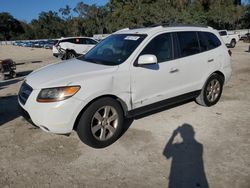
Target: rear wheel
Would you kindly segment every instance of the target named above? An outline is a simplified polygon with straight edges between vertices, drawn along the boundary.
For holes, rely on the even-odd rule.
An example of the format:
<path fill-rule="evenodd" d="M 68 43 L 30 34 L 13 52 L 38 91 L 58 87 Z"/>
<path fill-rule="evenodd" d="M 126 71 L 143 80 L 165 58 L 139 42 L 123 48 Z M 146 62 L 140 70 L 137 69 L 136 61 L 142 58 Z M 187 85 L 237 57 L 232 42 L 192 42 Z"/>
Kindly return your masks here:
<path fill-rule="evenodd" d="M 233 39 L 230 44 L 230 47 L 234 48 L 236 45 L 236 41 Z"/>
<path fill-rule="evenodd" d="M 208 79 L 203 88 L 199 96 L 196 98 L 196 102 L 201 105 L 204 106 L 211 106 L 216 104 L 219 100 L 221 96 L 223 88 L 223 81 L 224 83 L 222 76 L 221 76 L 217 74 L 212 74 L 210 78 Z"/>
<path fill-rule="evenodd" d="M 77 127 L 77 132 L 80 139 L 86 144 L 92 147 L 97 148 L 101 148 L 106 147 L 112 144 L 118 139 L 122 132 L 123 122 L 124 122 L 123 111 L 119 103 L 114 99 L 107 97 L 96 100 L 90 105 L 84 112 L 81 117 Z"/>

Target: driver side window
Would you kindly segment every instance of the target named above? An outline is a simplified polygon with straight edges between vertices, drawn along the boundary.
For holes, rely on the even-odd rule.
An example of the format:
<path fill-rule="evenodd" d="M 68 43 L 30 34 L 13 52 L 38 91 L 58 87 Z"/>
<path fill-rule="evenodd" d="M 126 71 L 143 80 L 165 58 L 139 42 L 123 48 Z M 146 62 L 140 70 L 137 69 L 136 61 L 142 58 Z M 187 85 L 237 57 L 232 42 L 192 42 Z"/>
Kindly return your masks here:
<path fill-rule="evenodd" d="M 143 50 L 140 55 L 142 55 L 149 54 L 154 55 L 157 57 L 158 63 L 159 63 L 171 60 L 173 59 L 172 41 L 171 34 L 169 33 L 165 33 L 157 36 L 149 42 L 145 48 Z"/>

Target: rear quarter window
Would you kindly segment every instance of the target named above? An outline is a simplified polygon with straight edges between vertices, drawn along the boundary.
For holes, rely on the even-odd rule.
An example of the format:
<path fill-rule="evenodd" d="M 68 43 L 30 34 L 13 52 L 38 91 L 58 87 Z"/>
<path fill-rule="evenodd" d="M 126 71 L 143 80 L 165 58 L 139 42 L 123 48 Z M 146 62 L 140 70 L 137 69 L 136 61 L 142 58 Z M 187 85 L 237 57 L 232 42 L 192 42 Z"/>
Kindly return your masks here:
<path fill-rule="evenodd" d="M 212 33 L 206 32 L 208 33 L 205 33 L 208 39 L 208 42 L 210 46 L 208 47 L 212 48 L 210 49 L 215 48 L 221 45 L 221 43 L 217 36 Z"/>
<path fill-rule="evenodd" d="M 212 33 L 208 32 L 198 32 L 199 41 L 201 50 L 201 52 L 204 52 L 205 51 L 214 49 L 220 46 L 221 44 L 221 43 L 217 36 Z"/>

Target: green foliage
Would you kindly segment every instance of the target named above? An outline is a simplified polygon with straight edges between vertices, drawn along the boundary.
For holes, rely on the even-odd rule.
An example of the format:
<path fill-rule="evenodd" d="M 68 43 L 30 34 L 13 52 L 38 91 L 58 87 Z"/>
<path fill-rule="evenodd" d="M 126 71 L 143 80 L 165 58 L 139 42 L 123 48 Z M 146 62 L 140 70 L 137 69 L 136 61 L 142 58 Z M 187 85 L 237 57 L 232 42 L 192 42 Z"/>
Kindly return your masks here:
<path fill-rule="evenodd" d="M 2 38 L 9 39 L 10 37 L 14 38 L 27 39 L 50 38 L 59 38 L 65 36 L 91 36 L 94 34 L 110 33 L 122 28 L 140 27 L 163 23 L 171 24 L 172 23 L 195 24 L 209 25 L 217 29 L 231 29 L 250 28 L 250 5 L 239 5 L 240 0 L 155 0 L 111 0 L 104 6 L 89 5 L 83 2 L 79 2 L 74 9 L 67 5 L 63 8 L 60 8 L 58 12 L 41 12 L 38 19 L 33 19 L 30 24 L 16 21 L 11 15 L 4 13 L 0 13 L 0 30 Z M 6 20 L 6 16 L 11 18 L 12 22 L 19 23 L 19 30 L 15 28 L 18 24 L 11 25 Z M 21 36 L 19 32 L 23 29 L 26 30 Z"/>
<path fill-rule="evenodd" d="M 24 30 L 20 22 L 13 17 L 13 16 L 6 12 L 2 12 L 1 14 L 0 12 L 0 40 L 8 40 L 13 36 L 15 36 L 19 34 L 24 32 Z"/>

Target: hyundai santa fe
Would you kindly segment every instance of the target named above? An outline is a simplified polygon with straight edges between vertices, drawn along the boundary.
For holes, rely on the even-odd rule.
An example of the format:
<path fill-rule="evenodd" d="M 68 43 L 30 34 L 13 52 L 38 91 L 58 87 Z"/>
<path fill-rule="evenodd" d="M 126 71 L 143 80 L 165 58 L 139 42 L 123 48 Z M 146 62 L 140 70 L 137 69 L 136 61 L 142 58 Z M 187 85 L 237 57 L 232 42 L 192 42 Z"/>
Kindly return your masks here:
<path fill-rule="evenodd" d="M 19 104 L 35 125 L 46 131 L 61 134 L 68 134 L 75 128 L 80 139 L 89 146 L 96 148 L 104 148 L 117 140 L 123 131 L 125 118 L 132 117 L 182 101 L 193 99 L 199 104 L 205 106 L 211 106 L 216 104 L 221 96 L 224 84 L 228 82 L 232 72 L 230 57 L 231 53 L 226 47 L 216 30 L 210 27 L 180 26 L 159 26 L 137 29 L 124 29 L 116 32 L 101 42 L 86 54 L 78 58 L 47 66 L 31 73 L 21 86 L 18 97 Z"/>

